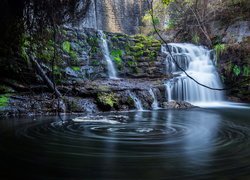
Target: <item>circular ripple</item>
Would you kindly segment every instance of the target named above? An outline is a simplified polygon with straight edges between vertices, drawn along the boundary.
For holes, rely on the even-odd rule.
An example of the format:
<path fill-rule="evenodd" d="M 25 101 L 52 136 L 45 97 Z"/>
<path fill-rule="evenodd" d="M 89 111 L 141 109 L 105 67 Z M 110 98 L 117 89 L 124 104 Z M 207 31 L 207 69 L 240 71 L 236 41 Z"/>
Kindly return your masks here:
<path fill-rule="evenodd" d="M 57 167 L 67 169 L 76 169 L 83 166 L 81 161 L 91 158 L 86 166 L 90 166 L 94 168 L 101 158 L 106 162 L 110 162 L 110 159 L 116 159 L 119 163 L 115 165 L 119 166 L 122 163 L 139 171 L 146 165 L 142 163 L 140 168 L 135 164 L 146 161 L 149 167 L 158 168 L 164 167 L 166 172 L 173 171 L 172 167 L 177 167 L 177 171 L 181 173 L 174 174 L 170 177 L 183 177 L 183 173 L 187 177 L 198 177 L 201 175 L 212 176 L 214 174 L 219 177 L 224 177 L 220 174 L 233 174 L 245 175 L 250 169 L 250 124 L 247 122 L 241 123 L 227 118 L 223 119 L 211 113 L 204 113 L 200 116 L 187 112 L 169 114 L 165 112 L 159 112 L 153 115 L 149 112 L 139 114 L 137 113 L 128 113 L 124 115 L 91 116 L 74 118 L 64 121 L 53 120 L 45 122 L 30 123 L 20 127 L 16 131 L 15 136 L 22 140 L 22 145 L 18 153 L 23 159 L 31 161 L 29 155 L 35 152 L 30 146 L 31 143 L 38 149 L 42 149 L 46 156 L 59 157 L 68 161 L 63 162 Z M 95 162 L 94 166 L 91 161 Z M 199 171 L 195 171 L 198 167 Z"/>

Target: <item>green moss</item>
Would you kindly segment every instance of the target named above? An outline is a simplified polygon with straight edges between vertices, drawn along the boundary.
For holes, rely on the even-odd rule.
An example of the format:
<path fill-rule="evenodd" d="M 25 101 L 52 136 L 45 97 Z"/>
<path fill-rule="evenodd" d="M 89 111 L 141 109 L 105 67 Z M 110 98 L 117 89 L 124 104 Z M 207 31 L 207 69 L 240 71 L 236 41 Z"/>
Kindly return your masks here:
<path fill-rule="evenodd" d="M 20 44 L 20 53 L 19 53 L 22 58 L 27 62 L 29 61 L 29 57 L 27 51 L 29 47 L 30 49 L 30 38 L 24 34 L 22 34 Z"/>
<path fill-rule="evenodd" d="M 112 50 L 110 54 L 117 65 L 121 65 L 122 61 L 122 58 L 121 57 L 123 53 L 123 51 L 118 49 L 119 50 Z"/>
<path fill-rule="evenodd" d="M 118 99 L 114 93 L 98 93 L 97 100 L 102 104 L 105 106 L 108 106 L 112 108 L 118 103 Z"/>
<path fill-rule="evenodd" d="M 248 76 L 246 77 L 250 76 L 250 68 L 249 67 L 244 65 L 243 68 L 243 76 Z"/>
<path fill-rule="evenodd" d="M 64 41 L 62 45 L 63 52 L 64 51 L 68 53 L 70 53 L 71 49 L 71 46 L 69 41 Z"/>
<path fill-rule="evenodd" d="M 72 49 L 71 45 L 69 41 L 64 41 L 62 44 L 62 48 L 64 52 L 68 53 L 70 57 L 74 60 L 78 59 L 77 58 L 77 52 L 73 50 Z"/>
<path fill-rule="evenodd" d="M 87 43 L 92 47 L 98 47 L 99 46 L 98 39 L 97 37 L 90 37 L 87 39 Z"/>
<path fill-rule="evenodd" d="M 69 54 L 72 59 L 75 60 L 77 59 L 77 52 L 73 51 L 69 51 L 71 52 Z"/>
<path fill-rule="evenodd" d="M 136 43 L 135 46 L 131 46 L 131 50 L 136 51 L 144 49 L 145 45 L 144 47 L 144 44 L 140 43 Z"/>
<path fill-rule="evenodd" d="M 136 67 L 137 66 L 137 62 L 133 61 L 129 61 L 126 63 L 130 66 L 128 67 Z"/>
<path fill-rule="evenodd" d="M 239 75 L 241 72 L 240 66 L 239 68 L 236 64 L 233 68 L 234 75 L 239 76 Z"/>
<path fill-rule="evenodd" d="M 213 49 L 215 50 L 217 59 L 218 60 L 220 55 L 224 52 L 226 51 L 227 47 L 225 44 L 216 44 Z"/>
<path fill-rule="evenodd" d="M 76 71 L 80 71 L 81 70 L 80 67 L 76 66 L 72 66 L 72 68 L 71 66 L 72 70 Z"/>
<path fill-rule="evenodd" d="M 93 60 L 91 63 L 91 65 L 95 66 L 100 65 L 100 62 L 96 60 Z"/>
<path fill-rule="evenodd" d="M 0 107 L 6 107 L 8 105 L 9 99 L 9 95 L 7 94 L 3 94 L 5 95 L 0 95 Z"/>

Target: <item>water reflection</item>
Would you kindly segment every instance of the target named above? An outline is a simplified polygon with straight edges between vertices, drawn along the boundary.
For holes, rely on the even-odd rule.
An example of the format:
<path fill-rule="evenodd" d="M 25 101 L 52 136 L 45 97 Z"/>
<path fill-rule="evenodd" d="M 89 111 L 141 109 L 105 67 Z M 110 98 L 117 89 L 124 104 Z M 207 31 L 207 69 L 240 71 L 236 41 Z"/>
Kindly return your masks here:
<path fill-rule="evenodd" d="M 241 176 L 248 179 L 250 170 L 250 115 L 247 109 L 195 109 L 191 110 L 165 110 L 108 114 L 83 118 L 78 121 L 67 121 L 75 117 L 65 117 L 64 121 L 59 120 L 55 117 L 42 118 L 13 120 L 13 119 L 0 120 L 0 164 L 4 173 L 11 169 L 16 169 L 16 174 L 0 174 L 1 179 L 10 179 L 14 177 L 30 179 L 59 179 L 63 178 L 70 179 L 163 179 L 191 179 L 210 178 L 224 179 L 231 178 L 232 172 L 236 177 Z"/>
<path fill-rule="evenodd" d="M 210 165 L 210 160 L 214 159 L 213 157 L 213 153 L 216 147 L 215 148 L 214 140 L 215 140 L 218 133 L 219 126 L 221 121 L 221 117 L 218 115 L 210 113 L 202 114 L 198 114 L 193 112 L 188 116 L 193 117 L 190 121 L 190 119 L 186 117 L 182 120 L 191 123 L 189 127 L 190 127 L 189 131 L 191 131 L 191 133 L 184 137 L 183 149 L 185 162 L 187 167 L 191 165 L 192 169 L 197 169 L 201 170 L 203 168 L 208 168 L 206 167 Z"/>

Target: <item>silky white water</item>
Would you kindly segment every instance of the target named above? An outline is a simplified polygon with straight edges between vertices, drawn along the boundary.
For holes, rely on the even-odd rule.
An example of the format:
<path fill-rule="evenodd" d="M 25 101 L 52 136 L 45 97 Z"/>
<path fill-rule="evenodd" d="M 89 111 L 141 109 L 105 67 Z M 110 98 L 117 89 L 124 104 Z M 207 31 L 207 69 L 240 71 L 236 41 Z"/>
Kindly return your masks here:
<path fill-rule="evenodd" d="M 138 110 L 142 111 L 143 110 L 144 110 L 141 102 L 139 98 L 137 98 L 137 97 L 133 92 L 129 92 L 130 97 L 132 98 L 134 102 L 137 109 Z"/>
<path fill-rule="evenodd" d="M 169 43 L 168 46 L 172 54 L 176 61 L 189 75 L 200 83 L 213 88 L 222 88 L 221 80 L 220 79 L 212 60 L 211 51 L 202 46 L 196 46 L 192 44 Z M 176 75 L 173 79 L 169 80 L 173 82 L 166 82 L 166 94 L 168 94 L 168 100 L 186 101 L 195 104 L 220 102 L 223 101 L 223 92 L 209 89 L 199 85 L 191 79 L 187 77 L 184 73 L 180 71 L 166 49 L 166 44 L 162 48 L 162 53 L 166 53 L 166 70 L 168 74 L 170 73 Z"/>
<path fill-rule="evenodd" d="M 105 37 L 105 33 L 104 35 L 103 31 L 99 30 L 98 33 L 100 37 L 100 44 L 102 51 L 102 52 L 107 63 L 108 73 L 110 79 L 115 79 L 119 78 L 117 77 L 117 73 L 114 65 L 112 59 L 111 59 L 109 50 L 107 41 Z"/>
<path fill-rule="evenodd" d="M 153 101 L 152 106 L 151 104 L 152 109 L 159 109 L 159 105 L 157 104 L 159 104 L 157 99 L 154 93 L 152 87 L 151 89 L 150 87 L 149 92 L 153 99 Z"/>

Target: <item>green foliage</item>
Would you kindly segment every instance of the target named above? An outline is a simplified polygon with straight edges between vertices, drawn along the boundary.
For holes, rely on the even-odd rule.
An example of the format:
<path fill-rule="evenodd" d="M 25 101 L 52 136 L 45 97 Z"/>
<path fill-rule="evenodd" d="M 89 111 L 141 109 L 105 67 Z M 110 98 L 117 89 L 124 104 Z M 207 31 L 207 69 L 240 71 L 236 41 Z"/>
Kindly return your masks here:
<path fill-rule="evenodd" d="M 233 69 L 233 73 L 237 76 L 239 76 L 239 75 L 241 72 L 241 70 L 239 66 L 235 65 L 234 65 Z"/>
<path fill-rule="evenodd" d="M 8 105 L 9 99 L 9 95 L 7 94 L 8 95 L 4 94 L 6 95 L 0 95 L 0 107 L 4 107 Z"/>
<path fill-rule="evenodd" d="M 218 60 L 220 55 L 224 52 L 226 51 L 227 47 L 225 44 L 216 44 L 214 47 L 214 49 L 216 53 L 217 60 Z"/>

